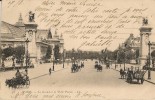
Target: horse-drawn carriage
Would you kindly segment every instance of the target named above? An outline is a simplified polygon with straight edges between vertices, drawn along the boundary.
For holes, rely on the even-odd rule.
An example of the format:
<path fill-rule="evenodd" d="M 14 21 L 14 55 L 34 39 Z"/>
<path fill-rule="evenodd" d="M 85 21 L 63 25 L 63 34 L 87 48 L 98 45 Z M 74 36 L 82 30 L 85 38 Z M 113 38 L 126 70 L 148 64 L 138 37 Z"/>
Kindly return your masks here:
<path fill-rule="evenodd" d="M 121 79 L 123 79 L 127 77 L 127 71 L 122 69 L 120 69 L 120 73 Z"/>
<path fill-rule="evenodd" d="M 97 71 L 102 71 L 102 66 L 99 64 L 98 64 L 97 60 L 95 63 L 95 67 L 94 65 L 95 69 L 97 69 Z"/>
<path fill-rule="evenodd" d="M 79 63 L 81 62 L 80 61 L 76 61 L 76 62 L 72 64 L 71 71 L 72 73 L 76 72 L 81 71 L 81 68 L 84 68 L 84 62 Z"/>
<path fill-rule="evenodd" d="M 144 81 L 144 76 L 146 72 L 147 71 L 141 70 L 140 71 L 139 67 L 135 67 L 135 71 L 133 68 L 133 66 L 130 70 L 129 67 L 127 71 L 125 70 L 120 69 L 120 72 L 121 78 L 126 78 L 126 81 L 129 83 L 133 83 L 135 79 L 139 84 L 139 82 L 140 80 L 142 85 Z"/>
<path fill-rule="evenodd" d="M 72 74 L 73 72 L 77 72 L 77 65 L 76 64 L 72 64 L 71 70 Z"/>
<path fill-rule="evenodd" d="M 100 65 L 97 66 L 97 71 L 102 71 L 102 66 Z"/>
<path fill-rule="evenodd" d="M 81 70 L 81 66 L 80 66 L 77 64 L 72 64 L 71 71 L 72 73 L 77 72 L 80 70 Z"/>
<path fill-rule="evenodd" d="M 99 62 L 95 61 L 95 65 L 94 68 L 96 69 L 98 65 L 98 63 Z"/>
<path fill-rule="evenodd" d="M 147 71 L 141 70 L 137 69 L 139 70 L 134 71 L 130 70 L 131 71 L 128 71 L 126 80 L 127 80 L 128 83 L 131 83 L 135 80 L 137 80 L 138 84 L 140 80 L 142 85 L 144 81 L 144 76 L 146 72 Z"/>
<path fill-rule="evenodd" d="M 6 79 L 5 84 L 6 82 L 6 86 L 14 88 L 16 88 L 25 86 L 29 86 L 30 85 L 30 81 L 28 76 L 26 76 L 28 75 L 24 73 L 19 77 L 15 77 L 14 79 L 14 77 L 11 79 Z"/>

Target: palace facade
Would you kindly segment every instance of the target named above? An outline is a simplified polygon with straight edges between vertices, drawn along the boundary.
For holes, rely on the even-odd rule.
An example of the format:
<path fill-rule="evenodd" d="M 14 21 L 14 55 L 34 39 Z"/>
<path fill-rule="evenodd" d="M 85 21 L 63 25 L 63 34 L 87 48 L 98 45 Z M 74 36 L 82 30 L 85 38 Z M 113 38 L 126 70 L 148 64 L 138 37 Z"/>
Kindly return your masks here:
<path fill-rule="evenodd" d="M 51 29 L 45 30 L 47 29 L 38 29 L 37 27 L 38 25 L 34 22 L 28 22 L 24 23 L 22 17 L 21 13 L 18 20 L 19 21 L 13 25 L 3 21 L 1 23 L 1 32 L 0 30 L 1 38 L 1 48 L 4 49 L 9 47 L 13 47 L 14 48 L 18 46 L 24 46 L 25 48 L 25 53 L 27 50 L 33 63 L 35 63 L 40 62 L 42 58 L 46 55 L 47 49 L 47 48 L 49 45 L 52 49 L 52 53 L 51 58 L 53 58 L 53 47 L 54 49 L 55 45 L 58 45 L 60 49 L 60 51 L 63 51 L 64 47 L 64 40 L 62 34 L 60 37 L 57 33 L 57 30 L 55 29 L 51 33 Z M 28 43 L 25 42 L 27 41 Z"/>

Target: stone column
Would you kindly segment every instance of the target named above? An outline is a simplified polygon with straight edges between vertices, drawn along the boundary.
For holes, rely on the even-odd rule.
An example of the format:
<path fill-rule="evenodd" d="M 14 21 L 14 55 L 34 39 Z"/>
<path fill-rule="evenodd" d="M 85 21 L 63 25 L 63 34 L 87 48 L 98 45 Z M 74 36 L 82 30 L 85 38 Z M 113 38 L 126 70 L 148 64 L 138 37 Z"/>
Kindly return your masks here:
<path fill-rule="evenodd" d="M 37 58 L 38 64 L 40 64 L 41 58 L 41 46 L 39 45 L 37 45 Z"/>
<path fill-rule="evenodd" d="M 26 36 L 29 40 L 28 47 L 28 52 L 30 55 L 30 62 L 31 60 L 33 64 L 36 64 L 37 60 L 37 51 L 36 38 L 37 26 L 38 25 L 33 22 L 28 22 L 30 23 L 25 24 Z"/>
<path fill-rule="evenodd" d="M 145 65 L 148 58 L 148 52 L 149 48 L 148 47 L 149 37 L 151 34 L 151 32 L 152 28 L 147 25 L 144 25 L 146 26 L 142 26 L 139 30 L 140 30 L 140 36 L 141 40 L 140 45 L 140 62 L 141 68 Z"/>
<path fill-rule="evenodd" d="M 0 0 L 0 49 L 1 47 L 1 23 L 2 11 L 2 1 Z M 0 56 L 0 65 L 1 67 L 2 58 L 1 53 Z M 0 52 L 1 52 L 1 51 L 0 50 Z"/>

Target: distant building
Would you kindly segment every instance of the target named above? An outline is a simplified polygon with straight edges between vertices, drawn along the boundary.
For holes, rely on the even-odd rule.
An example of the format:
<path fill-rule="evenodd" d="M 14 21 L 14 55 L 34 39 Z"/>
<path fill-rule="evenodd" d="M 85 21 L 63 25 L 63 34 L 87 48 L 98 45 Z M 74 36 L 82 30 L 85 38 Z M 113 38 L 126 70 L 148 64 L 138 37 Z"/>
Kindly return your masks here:
<path fill-rule="evenodd" d="M 133 33 L 132 35 L 131 33 L 130 35 L 122 45 L 122 47 L 126 47 L 125 48 L 136 50 L 134 49 L 139 49 L 140 45 L 140 37 L 134 37 Z"/>
<path fill-rule="evenodd" d="M 32 57 L 35 59 L 35 62 L 40 62 L 43 57 L 45 56 L 47 49 L 48 46 L 51 46 L 52 50 L 52 54 L 53 53 L 53 49 L 55 45 L 58 45 L 60 49 L 61 52 L 62 50 L 64 45 L 64 41 L 63 37 L 58 35 L 56 30 L 55 30 L 51 32 L 51 29 L 45 30 L 46 29 L 36 29 L 35 33 L 34 36 L 35 39 L 31 40 L 30 41 L 29 43 L 30 45 L 32 41 L 34 45 L 33 45 L 30 47 L 28 47 L 30 55 L 32 55 L 34 55 L 30 52 L 33 51 L 33 53 L 37 53 Z M 19 21 L 14 24 L 16 25 L 13 25 L 3 21 L 1 23 L 1 32 L 0 30 L 1 38 L 1 47 L 2 49 L 6 48 L 10 47 L 9 46 L 14 48 L 15 47 L 23 45 L 26 49 L 26 39 L 25 39 L 27 36 L 27 29 L 28 25 L 36 25 L 36 28 L 37 28 L 37 24 L 30 23 L 26 24 L 23 21 L 21 13 L 18 20 Z M 30 48 L 34 46 L 36 48 L 32 49 Z M 53 54 L 52 55 L 53 57 Z"/>
<path fill-rule="evenodd" d="M 131 33 L 130 35 L 126 40 L 124 43 L 121 43 L 123 44 L 118 47 L 121 48 L 126 48 L 126 50 L 131 51 L 134 53 L 137 51 L 135 50 L 138 50 L 140 54 L 140 52 L 141 38 L 139 37 L 134 37 L 133 33 L 132 35 Z M 155 46 L 151 46 L 151 51 L 152 53 L 155 49 Z M 154 43 L 153 41 L 152 43 Z"/>

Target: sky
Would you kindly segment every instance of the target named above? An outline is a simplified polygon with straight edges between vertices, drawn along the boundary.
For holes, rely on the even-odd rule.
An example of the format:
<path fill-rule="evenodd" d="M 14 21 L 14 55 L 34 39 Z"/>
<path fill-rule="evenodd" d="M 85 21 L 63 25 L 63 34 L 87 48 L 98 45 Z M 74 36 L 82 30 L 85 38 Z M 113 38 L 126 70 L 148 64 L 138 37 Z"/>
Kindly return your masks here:
<path fill-rule="evenodd" d="M 2 6 L 2 20 L 12 24 L 14 24 L 18 21 L 19 15 L 21 12 L 23 17 L 24 22 L 27 22 L 28 20 L 28 12 L 31 11 L 35 12 L 36 15 L 35 20 L 35 21 L 38 25 L 38 29 L 49 29 L 52 25 L 53 27 L 53 23 L 47 26 L 46 24 L 48 23 L 41 21 L 41 18 L 38 17 L 39 15 L 38 11 L 35 11 L 37 7 L 43 3 L 43 1 L 41 0 L 4 0 Z M 96 2 L 96 3 L 100 2 L 104 5 L 101 7 L 97 7 L 100 9 L 98 10 L 107 9 L 118 8 L 118 9 L 135 8 L 148 8 L 148 10 L 140 15 L 143 16 L 148 17 L 150 27 L 152 27 L 153 28 L 151 38 L 150 36 L 150 41 L 155 41 L 154 39 L 155 37 L 155 30 L 154 32 L 155 24 L 155 14 L 154 10 L 155 0 L 89 0 L 92 2 Z M 133 33 L 135 37 L 136 36 L 139 36 L 140 32 L 139 31 L 139 27 L 141 26 L 141 22 L 140 24 L 128 24 L 128 26 L 123 29 L 122 29 L 118 31 L 122 33 L 121 34 L 117 34 L 118 39 L 112 41 L 110 45 L 106 46 L 107 45 L 101 46 L 84 46 L 79 49 L 83 50 L 86 50 L 99 51 L 103 49 L 107 48 L 111 50 L 114 50 L 129 37 L 130 33 Z M 61 28 L 59 25 L 57 28 L 58 32 L 56 32 L 60 35 L 63 34 L 64 38 L 64 43 L 65 49 L 70 50 L 73 48 L 77 49 L 79 46 L 87 40 L 83 39 L 79 39 L 70 38 L 71 36 L 72 35 L 68 34 L 63 33 L 68 29 Z M 52 11 L 53 11 L 59 7 L 61 7 L 60 2 L 64 0 L 43 0 L 48 2 L 47 8 L 50 8 L 50 5 L 52 10 L 49 12 L 47 12 L 48 14 L 49 15 L 53 13 Z M 88 42 L 96 41 L 94 37 L 98 35 L 97 34 L 104 35 L 102 34 L 100 32 L 105 29 L 104 28 L 100 28 L 102 29 L 97 30 L 96 34 L 95 34 L 89 35 L 90 39 L 89 38 Z M 62 16 L 60 25 L 67 20 L 68 16 L 72 13 L 66 13 L 65 11 L 65 17 L 63 17 Z M 79 11 L 83 11 L 86 7 L 82 6 L 77 6 L 77 7 Z M 69 1 L 74 2 L 72 1 L 81 2 L 85 0 L 66 0 L 66 2 Z M 94 19 L 90 16 L 92 16 L 97 13 L 95 13 L 91 15 L 89 13 L 89 19 Z M 73 6 L 61 6 L 64 8 L 70 8 Z M 55 5 L 49 4 L 53 1 L 57 3 Z M 130 13 L 126 15 L 130 17 Z M 87 25 L 87 23 L 83 23 L 83 25 Z M 112 30 L 116 30 L 115 27 L 114 29 L 110 29 Z M 78 12 L 78 14 L 81 14 L 81 12 Z M 83 29 L 77 29 L 79 31 Z M 9 5 L 12 3 L 12 4 L 10 7 Z M 71 24 L 74 26 L 75 26 L 75 24 Z M 77 33 L 74 34 L 78 34 L 78 32 L 76 31 Z M 105 34 L 104 34 L 105 37 L 107 35 Z M 127 33 L 129 34 L 124 34 Z"/>

